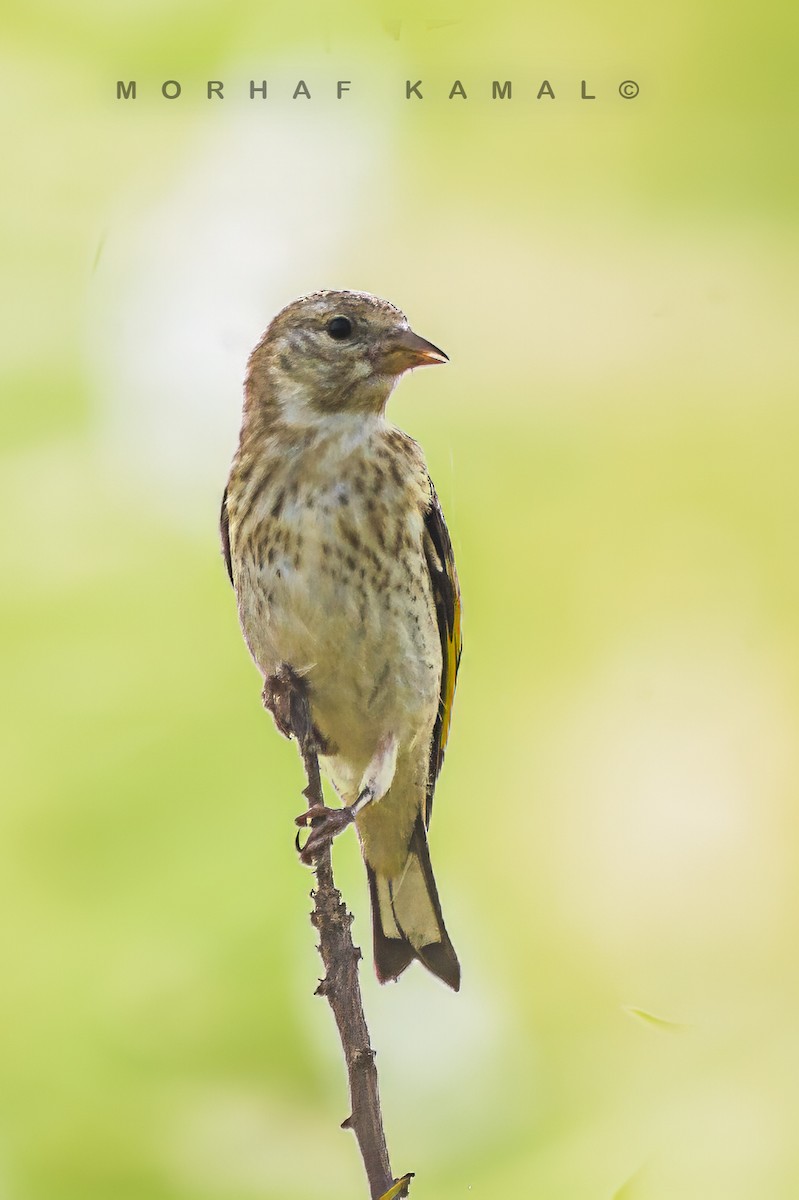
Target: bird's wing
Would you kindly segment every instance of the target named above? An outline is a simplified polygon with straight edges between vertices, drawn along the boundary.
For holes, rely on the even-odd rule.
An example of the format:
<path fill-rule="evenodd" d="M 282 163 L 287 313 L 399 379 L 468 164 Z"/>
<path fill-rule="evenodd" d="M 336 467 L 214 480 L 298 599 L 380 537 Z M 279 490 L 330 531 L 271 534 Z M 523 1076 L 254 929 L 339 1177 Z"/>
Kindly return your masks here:
<path fill-rule="evenodd" d="M 220 530 L 223 556 L 231 584 L 233 584 L 233 579 L 229 527 L 229 520 L 227 508 L 227 488 L 226 488 L 222 499 L 220 521 Z"/>
<path fill-rule="evenodd" d="M 430 485 L 431 500 L 425 515 L 424 550 L 431 581 L 442 652 L 442 671 L 438 712 L 433 731 L 430 753 L 425 820 L 429 826 L 435 785 L 442 765 L 450 727 L 452 707 L 461 652 L 461 601 L 452 545 L 436 492 L 431 480 Z"/>

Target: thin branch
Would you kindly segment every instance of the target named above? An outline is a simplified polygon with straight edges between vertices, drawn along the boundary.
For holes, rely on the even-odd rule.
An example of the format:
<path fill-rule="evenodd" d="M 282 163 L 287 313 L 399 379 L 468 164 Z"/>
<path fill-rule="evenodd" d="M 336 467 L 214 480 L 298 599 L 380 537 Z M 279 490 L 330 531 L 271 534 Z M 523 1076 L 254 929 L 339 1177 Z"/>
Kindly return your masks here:
<path fill-rule="evenodd" d="M 351 1114 L 341 1125 L 353 1131 L 357 1140 L 368 1181 L 372 1200 L 381 1200 L 396 1182 L 392 1176 L 384 1132 L 378 1085 L 378 1076 L 364 1013 L 358 973 L 361 952 L 353 943 L 351 933 L 352 915 L 348 912 L 334 883 L 329 843 L 320 851 L 315 861 L 316 886 L 312 893 L 314 904 L 311 920 L 319 934 L 319 950 L 326 972 L 315 993 L 327 997 L 336 1022 L 348 1071 Z M 289 695 L 290 726 L 299 746 L 308 782 L 304 793 L 310 808 L 324 803 L 317 751 L 317 738 L 310 715 L 305 689 L 294 675 Z M 394 1195 L 406 1195 L 410 1177 L 405 1177 L 405 1187 Z"/>

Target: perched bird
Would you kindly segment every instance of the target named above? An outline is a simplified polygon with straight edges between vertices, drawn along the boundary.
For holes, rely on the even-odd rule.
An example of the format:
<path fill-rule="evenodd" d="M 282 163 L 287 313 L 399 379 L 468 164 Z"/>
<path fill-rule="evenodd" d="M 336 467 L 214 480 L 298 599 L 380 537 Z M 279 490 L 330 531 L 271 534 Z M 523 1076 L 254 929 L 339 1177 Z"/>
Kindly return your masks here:
<path fill-rule="evenodd" d="M 381 982 L 397 978 L 415 957 L 457 991 L 461 969 L 444 924 L 429 857 L 426 831 L 448 735 L 461 646 L 459 589 L 450 539 L 420 446 L 385 419 L 386 403 L 401 374 L 410 368 L 449 361 L 443 351 L 413 333 L 404 314 L 387 301 L 356 291 L 321 291 L 293 301 L 274 318 L 248 360 L 241 436 L 222 503 L 221 539 L 245 641 L 264 679 L 264 701 L 284 734 L 293 732 L 280 713 L 276 682 L 286 670 L 305 687 L 323 768 L 344 803 L 341 809 L 308 809 L 313 829 L 302 853 L 306 861 L 347 824 L 355 822 L 367 870 L 372 904 L 375 970 Z"/>

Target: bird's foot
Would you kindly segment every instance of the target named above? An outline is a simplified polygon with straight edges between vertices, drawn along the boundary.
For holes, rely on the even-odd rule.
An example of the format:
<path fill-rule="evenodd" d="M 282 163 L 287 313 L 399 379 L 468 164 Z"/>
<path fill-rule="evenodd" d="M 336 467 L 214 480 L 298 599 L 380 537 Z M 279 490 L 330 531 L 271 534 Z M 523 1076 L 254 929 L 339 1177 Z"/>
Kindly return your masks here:
<path fill-rule="evenodd" d="M 307 688 L 304 680 L 285 664 L 275 674 L 265 678 L 262 694 L 263 705 L 272 715 L 276 726 L 280 733 L 287 738 L 298 735 L 297 725 L 302 723 L 300 717 L 303 701 L 307 701 Z"/>
<path fill-rule="evenodd" d="M 311 865 L 320 852 L 343 830 L 353 822 L 355 818 L 353 807 L 347 806 L 333 810 L 321 804 L 312 807 L 296 818 L 295 823 L 301 827 L 311 826 L 311 833 L 304 846 L 300 846 L 298 833 L 297 838 L 297 848 L 303 863 Z"/>
<path fill-rule="evenodd" d="M 288 739 L 295 738 L 301 746 L 305 745 L 323 755 L 332 753 L 332 746 L 310 718 L 308 687 L 306 680 L 286 664 L 282 664 L 276 674 L 265 678 L 262 694 L 263 705 L 271 714 L 278 731 Z"/>

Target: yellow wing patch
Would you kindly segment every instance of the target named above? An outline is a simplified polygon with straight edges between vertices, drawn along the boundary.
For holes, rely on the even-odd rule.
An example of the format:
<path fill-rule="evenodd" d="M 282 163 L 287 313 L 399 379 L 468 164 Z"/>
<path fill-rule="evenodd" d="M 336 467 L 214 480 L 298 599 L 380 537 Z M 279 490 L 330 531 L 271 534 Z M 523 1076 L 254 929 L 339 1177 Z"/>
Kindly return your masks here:
<path fill-rule="evenodd" d="M 452 629 L 447 631 L 440 698 L 441 713 L 440 756 L 442 761 L 450 729 L 456 682 L 462 647 L 461 630 L 461 607 L 460 594 L 456 579 L 454 579 L 454 617 Z M 454 561 L 452 565 L 454 571 Z"/>

